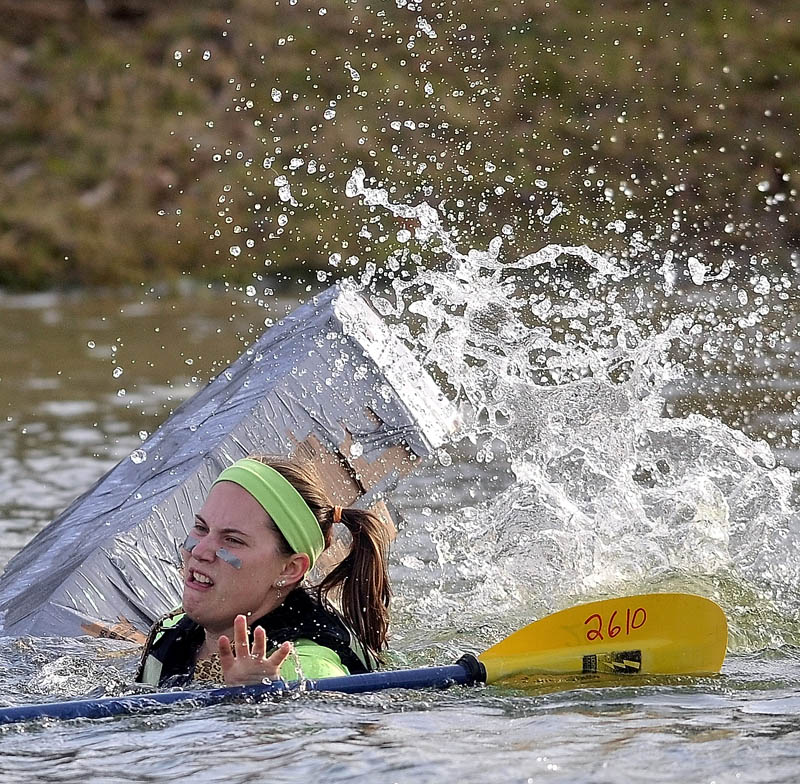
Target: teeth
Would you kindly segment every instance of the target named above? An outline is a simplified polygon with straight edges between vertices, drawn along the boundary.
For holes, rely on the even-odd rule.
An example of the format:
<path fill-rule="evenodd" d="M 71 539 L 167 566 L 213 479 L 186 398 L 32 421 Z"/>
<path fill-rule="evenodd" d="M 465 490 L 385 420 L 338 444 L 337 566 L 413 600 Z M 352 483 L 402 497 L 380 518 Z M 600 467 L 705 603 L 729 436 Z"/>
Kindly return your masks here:
<path fill-rule="evenodd" d="M 214 584 L 212 580 L 204 575 L 196 572 L 192 573 L 194 581 L 204 584 L 209 584 L 207 585 Z"/>

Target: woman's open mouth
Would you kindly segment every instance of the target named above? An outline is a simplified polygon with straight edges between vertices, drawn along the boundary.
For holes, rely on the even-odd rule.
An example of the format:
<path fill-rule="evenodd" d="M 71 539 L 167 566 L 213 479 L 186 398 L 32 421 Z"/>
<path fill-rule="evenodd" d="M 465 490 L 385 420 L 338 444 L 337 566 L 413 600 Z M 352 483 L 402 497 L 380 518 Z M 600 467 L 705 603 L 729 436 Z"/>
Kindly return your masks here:
<path fill-rule="evenodd" d="M 193 569 L 189 569 L 187 575 L 186 583 L 187 585 L 196 589 L 205 589 L 213 587 L 214 581 L 206 575 Z"/>

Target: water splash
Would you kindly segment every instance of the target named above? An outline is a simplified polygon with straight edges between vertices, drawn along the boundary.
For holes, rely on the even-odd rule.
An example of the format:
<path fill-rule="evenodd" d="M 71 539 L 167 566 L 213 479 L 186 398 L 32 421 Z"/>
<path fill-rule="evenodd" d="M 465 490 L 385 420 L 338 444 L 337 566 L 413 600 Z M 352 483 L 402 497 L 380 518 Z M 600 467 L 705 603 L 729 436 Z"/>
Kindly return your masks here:
<path fill-rule="evenodd" d="M 742 650 L 800 640 L 798 613 L 800 518 L 792 499 L 794 476 L 777 465 L 770 448 L 717 421 L 695 414 L 678 419 L 665 416 L 666 390 L 693 370 L 682 358 L 704 332 L 698 313 L 659 311 L 640 285 L 650 275 L 645 264 L 603 256 L 586 247 L 550 245 L 517 259 L 503 250 L 503 237 L 490 240 L 486 249 L 460 249 L 456 232 L 446 227 L 434 206 L 393 204 L 386 189 L 366 186 L 364 171 L 356 170 L 348 183 L 347 194 L 415 225 L 415 239 L 430 252 L 444 257 L 443 269 L 417 269 L 414 275 L 396 276 L 385 291 L 369 280 L 378 310 L 439 378 L 462 407 L 466 427 L 463 435 L 478 462 L 507 461 L 514 481 L 490 501 L 450 510 L 428 527 L 436 558 L 423 569 L 407 560 L 418 579 L 412 606 L 401 604 L 401 611 L 445 624 L 490 637 L 497 630 L 487 626 L 487 609 L 509 627 L 575 602 L 607 595 L 670 589 L 695 591 L 719 600 L 730 614 L 733 645 Z M 657 272 L 665 290 L 675 287 L 675 267 L 665 262 Z M 692 259 L 691 278 L 708 275 L 706 268 Z"/>

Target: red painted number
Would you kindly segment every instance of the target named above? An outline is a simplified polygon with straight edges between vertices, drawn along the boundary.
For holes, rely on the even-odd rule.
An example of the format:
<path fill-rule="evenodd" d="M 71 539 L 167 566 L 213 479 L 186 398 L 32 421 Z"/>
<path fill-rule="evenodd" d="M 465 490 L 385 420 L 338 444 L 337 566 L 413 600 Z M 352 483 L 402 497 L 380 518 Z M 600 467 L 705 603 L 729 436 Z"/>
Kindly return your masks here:
<path fill-rule="evenodd" d="M 585 625 L 590 623 L 592 621 L 596 620 L 597 624 L 597 628 L 591 628 L 588 630 L 586 635 L 588 640 L 593 641 L 598 639 L 603 640 L 602 629 L 603 624 L 601 616 L 598 614 L 594 614 L 588 617 L 584 622 Z"/>
<path fill-rule="evenodd" d="M 596 613 L 591 615 L 584 621 L 584 625 L 589 627 L 586 632 L 586 638 L 590 641 L 604 640 L 604 629 L 609 638 L 614 638 L 623 633 L 627 636 L 633 631 L 642 627 L 646 623 L 647 615 L 645 608 L 640 607 L 632 610 L 629 607 L 626 611 L 624 628 L 617 620 L 618 611 L 613 611 L 606 624 L 601 615 Z"/>

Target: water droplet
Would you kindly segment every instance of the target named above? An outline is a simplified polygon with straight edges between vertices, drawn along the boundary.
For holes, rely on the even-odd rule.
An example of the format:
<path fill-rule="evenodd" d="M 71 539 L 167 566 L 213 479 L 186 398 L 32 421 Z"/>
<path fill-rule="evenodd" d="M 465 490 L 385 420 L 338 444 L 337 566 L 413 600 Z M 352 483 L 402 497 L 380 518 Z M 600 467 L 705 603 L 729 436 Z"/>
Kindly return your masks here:
<path fill-rule="evenodd" d="M 138 449 L 133 451 L 130 455 L 130 460 L 135 464 L 141 464 L 147 460 L 147 454 L 144 449 Z"/>
<path fill-rule="evenodd" d="M 282 92 L 276 88 L 272 88 L 271 95 L 273 101 L 277 103 L 281 101 L 282 97 Z"/>
<path fill-rule="evenodd" d="M 145 430 L 140 430 L 138 434 L 139 437 L 141 441 L 145 441 L 148 437 L 148 432 Z"/>
<path fill-rule="evenodd" d="M 687 265 L 693 282 L 697 285 L 701 285 L 704 283 L 707 272 L 707 268 L 696 257 L 690 257 L 687 262 Z"/>
<path fill-rule="evenodd" d="M 350 447 L 349 451 L 350 457 L 357 458 L 363 456 L 364 448 L 362 444 L 358 442 L 353 442 Z"/>
<path fill-rule="evenodd" d="M 182 53 L 180 50 L 176 50 L 173 55 L 175 60 L 178 61 L 182 59 Z"/>
<path fill-rule="evenodd" d="M 88 341 L 87 345 L 89 349 L 93 349 L 97 346 L 96 345 L 95 341 L 91 340 L 89 341 Z"/>
<path fill-rule="evenodd" d="M 423 17 L 419 17 L 417 21 L 418 28 L 430 38 L 435 39 L 437 38 L 437 34 L 429 22 Z"/>
<path fill-rule="evenodd" d="M 251 285 L 250 285 L 246 287 L 246 294 L 251 297 L 255 296 L 257 292 L 255 286 Z"/>
<path fill-rule="evenodd" d="M 334 119 L 336 115 L 336 111 L 331 108 L 329 108 L 324 111 L 323 115 L 324 119 L 329 120 L 330 120 Z"/>
<path fill-rule="evenodd" d="M 114 378 L 118 378 L 124 373 L 123 368 L 119 367 L 115 367 L 112 372 L 113 379 Z"/>
<path fill-rule="evenodd" d="M 231 256 L 236 257 L 237 257 L 241 254 L 241 250 L 240 246 L 236 245 L 229 247 L 229 252 Z"/>
<path fill-rule="evenodd" d="M 122 388 L 117 391 L 117 397 L 125 397 L 127 393 L 125 388 Z"/>
<path fill-rule="evenodd" d="M 209 50 L 205 50 L 202 55 L 202 59 L 206 61 L 210 60 L 211 56 L 211 52 Z"/>
<path fill-rule="evenodd" d="M 356 82 L 360 80 L 360 75 L 358 71 L 354 68 L 352 66 L 350 62 L 346 61 L 344 65 L 346 69 L 347 69 L 352 80 Z"/>

